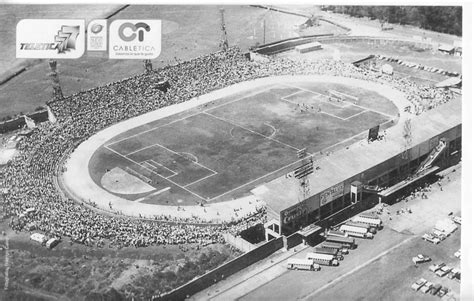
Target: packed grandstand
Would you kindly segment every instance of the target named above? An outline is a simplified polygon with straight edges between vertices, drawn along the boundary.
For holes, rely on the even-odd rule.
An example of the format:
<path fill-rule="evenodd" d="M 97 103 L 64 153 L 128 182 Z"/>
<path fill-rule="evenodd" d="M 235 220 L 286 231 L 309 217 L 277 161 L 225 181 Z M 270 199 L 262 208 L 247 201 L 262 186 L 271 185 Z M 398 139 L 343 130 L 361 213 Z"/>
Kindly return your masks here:
<path fill-rule="evenodd" d="M 230 85 L 254 79 L 279 75 L 307 75 L 311 74 L 341 76 L 376 82 L 388 85 L 403 92 L 412 105 L 410 113 L 418 115 L 451 100 L 454 96 L 451 91 L 414 83 L 408 79 L 384 74 L 364 67 L 357 67 L 351 64 L 332 60 L 310 61 L 295 61 L 284 58 L 272 58 L 267 62 L 250 61 L 239 48 L 225 50 L 200 57 L 75 94 L 49 104 L 57 119 L 56 123 L 44 122 L 18 144 L 19 154 L 1 171 L 2 185 L 5 201 L 5 214 L 10 217 L 10 226 L 17 231 L 27 231 L 32 228 L 43 231 L 49 236 L 68 237 L 72 241 L 89 245 L 114 247 L 196 243 L 205 244 L 223 241 L 223 232 L 237 234 L 251 225 L 265 222 L 266 216 L 265 208 L 260 208 L 252 214 L 221 225 L 207 225 L 198 219 L 181 219 L 171 216 L 156 217 L 156 221 L 101 213 L 92 206 L 80 203 L 65 196 L 58 188 L 56 178 L 61 171 L 61 162 L 80 143 L 104 128 L 126 119 L 170 105 L 187 101 L 193 98 Z M 164 78 L 171 84 L 166 93 L 158 89 L 157 83 Z M 30 208 L 35 208 L 27 214 L 23 214 Z"/>

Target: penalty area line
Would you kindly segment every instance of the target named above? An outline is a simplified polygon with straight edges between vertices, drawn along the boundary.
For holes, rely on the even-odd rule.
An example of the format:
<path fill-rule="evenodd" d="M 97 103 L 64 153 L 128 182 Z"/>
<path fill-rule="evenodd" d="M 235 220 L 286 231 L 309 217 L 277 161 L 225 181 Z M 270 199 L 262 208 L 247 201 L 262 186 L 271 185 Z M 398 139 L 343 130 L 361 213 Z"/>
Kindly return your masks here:
<path fill-rule="evenodd" d="M 207 199 L 190 190 L 182 186 L 171 180 L 166 178 L 161 175 L 158 174 L 149 168 L 145 167 L 146 166 L 141 165 L 137 162 L 128 157 L 124 156 L 121 154 L 106 146 L 105 145 L 106 148 L 120 156 L 125 159 L 147 170 L 161 178 L 171 183 L 184 190 L 201 199 L 201 200 L 205 200 Z"/>

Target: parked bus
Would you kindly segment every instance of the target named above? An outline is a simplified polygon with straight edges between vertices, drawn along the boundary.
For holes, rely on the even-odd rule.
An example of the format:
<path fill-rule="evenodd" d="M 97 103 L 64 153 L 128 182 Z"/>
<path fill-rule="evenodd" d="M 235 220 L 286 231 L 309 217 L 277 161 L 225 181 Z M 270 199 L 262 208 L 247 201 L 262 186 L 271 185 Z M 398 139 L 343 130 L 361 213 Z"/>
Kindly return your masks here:
<path fill-rule="evenodd" d="M 350 236 L 356 237 L 373 239 L 373 234 L 368 231 L 367 229 L 363 228 L 345 225 L 342 225 L 340 228 L 341 231 L 345 232 Z"/>
<path fill-rule="evenodd" d="M 287 262 L 287 269 L 296 270 L 301 270 L 318 271 L 322 268 L 312 260 L 306 259 L 289 258 Z"/>
<path fill-rule="evenodd" d="M 379 230 L 383 228 L 382 221 L 381 219 L 375 216 L 365 215 L 359 215 L 352 218 L 353 223 L 354 222 L 365 223 L 375 227 Z"/>
<path fill-rule="evenodd" d="M 353 249 L 356 247 L 355 240 L 354 238 L 350 237 L 346 237 L 332 236 L 330 235 L 326 237 L 326 240 L 327 242 L 338 243 L 345 247 L 349 249 Z"/>
<path fill-rule="evenodd" d="M 331 255 L 335 257 L 338 261 L 342 261 L 344 258 L 341 251 L 336 249 L 332 249 L 319 247 L 315 247 L 314 249 L 314 253 L 325 254 Z"/>
<path fill-rule="evenodd" d="M 375 234 L 377 233 L 377 231 L 376 227 L 373 226 L 365 223 L 353 222 L 354 221 L 349 221 L 344 224 L 350 226 L 363 228 L 370 232 L 370 233 Z"/>
<path fill-rule="evenodd" d="M 349 253 L 348 248 L 344 246 L 340 243 L 328 242 L 324 242 L 320 244 L 319 247 L 329 249 L 334 249 L 338 251 L 340 251 L 341 254 L 347 254 Z"/>
<path fill-rule="evenodd" d="M 309 252 L 311 253 L 307 253 L 306 258 L 307 259 L 312 260 L 314 263 L 323 265 L 332 266 L 338 266 L 339 264 L 338 260 L 333 255 L 317 253 Z"/>

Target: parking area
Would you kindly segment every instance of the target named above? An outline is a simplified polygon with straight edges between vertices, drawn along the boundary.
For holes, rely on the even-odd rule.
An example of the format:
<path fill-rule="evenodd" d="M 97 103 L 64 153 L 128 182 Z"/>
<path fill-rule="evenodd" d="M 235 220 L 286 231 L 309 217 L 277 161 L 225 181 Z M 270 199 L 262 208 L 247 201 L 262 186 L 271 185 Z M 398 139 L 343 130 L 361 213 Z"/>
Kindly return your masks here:
<path fill-rule="evenodd" d="M 427 188 L 425 194 L 428 198 L 414 197 L 384 208 L 380 216 L 384 222 L 385 227 L 375 235 L 374 239 L 355 239 L 359 247 L 350 251 L 338 267 L 323 266 L 319 272 L 301 271 L 282 271 L 286 262 L 279 263 L 282 272 L 272 276 L 266 283 L 251 291 L 235 291 L 231 294 L 234 299 L 251 300 L 293 300 L 297 299 L 310 300 L 418 300 L 438 298 L 431 295 L 411 290 L 412 284 L 422 277 L 429 281 L 447 287 L 452 293 L 451 299 L 445 297 L 446 300 L 459 300 L 460 284 L 455 280 L 437 276 L 428 269 L 431 264 L 443 262 L 449 266 L 455 268 L 460 266 L 460 260 L 453 255 L 460 249 L 461 231 L 460 227 L 443 241 L 436 245 L 422 239 L 423 234 L 431 232 L 438 221 L 447 218 L 449 214 L 460 215 L 461 205 L 461 167 L 458 165 L 443 172 L 443 179 Z M 415 265 L 411 259 L 419 254 L 423 254 L 432 258 L 431 262 Z M 293 258 L 304 258 L 309 249 L 295 254 Z"/>

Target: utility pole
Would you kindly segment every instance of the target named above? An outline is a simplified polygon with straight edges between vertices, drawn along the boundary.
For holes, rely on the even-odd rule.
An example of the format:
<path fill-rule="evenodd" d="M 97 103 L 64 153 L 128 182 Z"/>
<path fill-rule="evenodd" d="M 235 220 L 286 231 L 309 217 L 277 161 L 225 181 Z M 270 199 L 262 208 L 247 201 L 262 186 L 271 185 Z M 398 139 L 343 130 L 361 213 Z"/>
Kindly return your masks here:
<path fill-rule="evenodd" d="M 263 44 L 265 44 L 266 32 L 266 21 L 264 17 L 263 22 Z"/>
<path fill-rule="evenodd" d="M 228 47 L 228 42 L 226 30 L 224 14 L 225 10 L 222 8 L 220 9 L 221 17 L 221 26 L 222 36 L 221 40 L 220 45 L 224 51 L 227 51 Z"/>

